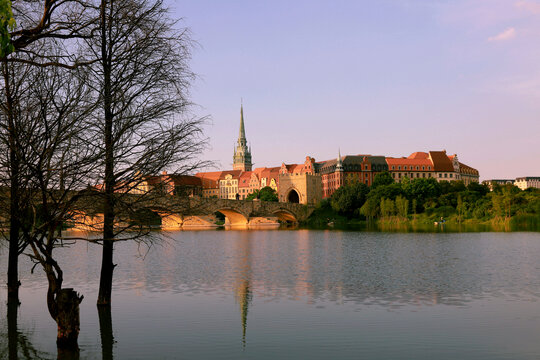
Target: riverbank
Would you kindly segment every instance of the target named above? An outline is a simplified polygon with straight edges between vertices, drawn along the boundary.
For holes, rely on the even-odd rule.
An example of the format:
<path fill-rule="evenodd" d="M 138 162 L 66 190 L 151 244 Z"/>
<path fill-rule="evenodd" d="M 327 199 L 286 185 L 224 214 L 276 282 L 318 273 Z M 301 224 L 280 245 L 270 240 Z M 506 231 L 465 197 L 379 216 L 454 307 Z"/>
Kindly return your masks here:
<path fill-rule="evenodd" d="M 328 207 L 317 209 L 309 219 L 300 225 L 302 228 L 313 229 L 348 229 L 374 231 L 405 232 L 499 232 L 522 231 L 540 232 L 540 216 L 533 214 L 514 215 L 508 218 L 499 217 L 490 219 L 478 219 L 470 218 L 466 219 L 460 218 L 456 215 L 445 218 L 441 218 L 433 215 L 421 214 L 415 214 L 405 217 L 395 216 L 383 217 L 376 219 L 367 219 L 361 216 L 349 218 L 339 214 Z"/>

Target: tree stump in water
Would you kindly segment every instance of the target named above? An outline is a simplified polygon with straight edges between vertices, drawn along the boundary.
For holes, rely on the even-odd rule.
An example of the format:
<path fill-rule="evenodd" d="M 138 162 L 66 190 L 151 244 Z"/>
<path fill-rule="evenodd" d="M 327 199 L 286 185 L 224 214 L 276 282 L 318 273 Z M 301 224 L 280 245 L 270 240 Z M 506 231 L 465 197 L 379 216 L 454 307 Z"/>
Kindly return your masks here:
<path fill-rule="evenodd" d="M 80 329 L 80 324 L 79 305 L 84 297 L 80 295 L 71 288 L 67 288 L 65 289 L 61 289 L 57 295 L 56 300 L 58 312 L 56 320 L 58 326 L 57 345 L 60 348 L 78 348 L 78 337 Z"/>

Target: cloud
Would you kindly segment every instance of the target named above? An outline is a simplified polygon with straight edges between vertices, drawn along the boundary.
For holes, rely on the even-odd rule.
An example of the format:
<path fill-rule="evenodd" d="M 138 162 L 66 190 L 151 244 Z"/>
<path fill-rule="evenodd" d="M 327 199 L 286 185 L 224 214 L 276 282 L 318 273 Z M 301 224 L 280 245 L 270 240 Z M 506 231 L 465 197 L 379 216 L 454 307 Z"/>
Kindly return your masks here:
<path fill-rule="evenodd" d="M 540 3 L 538 2 L 529 1 L 521 0 L 522 1 L 517 1 L 515 4 L 517 8 L 521 9 L 534 14 L 540 14 Z"/>
<path fill-rule="evenodd" d="M 509 40 L 515 37 L 516 36 L 516 32 L 515 28 L 511 27 L 507 29 L 500 33 L 495 36 L 491 37 L 488 38 L 488 41 L 493 42 L 504 41 Z"/>

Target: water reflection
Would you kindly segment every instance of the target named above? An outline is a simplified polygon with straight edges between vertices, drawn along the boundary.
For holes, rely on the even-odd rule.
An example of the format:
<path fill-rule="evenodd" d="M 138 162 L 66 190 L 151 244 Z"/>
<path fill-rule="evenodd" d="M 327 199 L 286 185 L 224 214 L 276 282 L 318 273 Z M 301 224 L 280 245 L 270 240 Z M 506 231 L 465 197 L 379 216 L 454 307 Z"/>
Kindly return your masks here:
<path fill-rule="evenodd" d="M 113 360 L 113 348 L 115 341 L 114 341 L 112 320 L 111 309 L 109 306 L 98 306 L 97 309 L 98 309 L 99 323 L 101 343 L 102 353 L 102 360 Z"/>
<path fill-rule="evenodd" d="M 18 317 L 19 305 L 15 304 L 10 304 L 6 306 L 7 308 L 7 315 L 5 319 L 2 319 L 0 338 L 0 358 L 3 359 L 15 360 L 32 359 L 47 359 L 51 357 L 51 355 L 37 349 L 31 341 L 33 334 L 33 330 L 19 329 L 18 322 Z"/>
<path fill-rule="evenodd" d="M 236 265 L 235 294 L 235 299 L 240 308 L 242 328 L 242 342 L 244 349 L 246 345 L 247 317 L 250 303 L 252 300 L 251 283 L 251 242 L 246 233 L 240 233 L 240 237 L 236 245 L 237 248 L 236 253 L 237 264 Z"/>
<path fill-rule="evenodd" d="M 392 352 L 378 358 L 399 358 L 404 348 L 417 355 L 436 347 L 443 356 L 445 349 L 482 349 L 485 358 L 502 349 L 492 346 L 503 342 L 510 352 L 528 348 L 525 358 L 535 358 L 540 352 L 535 342 L 523 340 L 523 334 L 536 334 L 540 329 L 540 318 L 529 316 L 538 313 L 540 296 L 540 241 L 536 233 L 398 234 L 342 231 L 218 231 L 173 233 L 148 251 L 128 242 L 117 244 L 113 307 L 114 323 L 109 308 L 97 314 L 95 304 L 83 302 L 81 309 L 81 358 L 153 358 L 152 349 L 160 349 L 169 359 L 181 355 L 187 358 L 282 358 L 285 352 L 289 358 L 330 358 L 337 353 L 348 352 L 347 358 L 361 357 L 372 358 L 389 348 Z M 65 270 L 66 286 L 78 288 L 91 298 L 98 288 L 100 248 L 78 243 L 70 249 L 58 249 L 61 265 Z M 26 338 L 54 353 L 54 336 L 49 330 L 51 322 L 41 301 L 34 301 L 30 310 L 28 295 L 21 300 L 36 320 L 37 333 L 25 331 Z M 0 358 L 9 358 L 12 350 L 22 359 L 21 331 L 9 331 L 9 316 L 4 321 Z M 30 265 L 22 263 L 23 284 L 35 294 L 45 288 L 46 281 L 40 273 L 29 276 Z M 33 355 L 25 358 L 51 357 L 38 351 L 27 350 Z M 504 343 L 511 337 L 513 344 Z M 449 339 L 456 340 L 447 346 Z"/>

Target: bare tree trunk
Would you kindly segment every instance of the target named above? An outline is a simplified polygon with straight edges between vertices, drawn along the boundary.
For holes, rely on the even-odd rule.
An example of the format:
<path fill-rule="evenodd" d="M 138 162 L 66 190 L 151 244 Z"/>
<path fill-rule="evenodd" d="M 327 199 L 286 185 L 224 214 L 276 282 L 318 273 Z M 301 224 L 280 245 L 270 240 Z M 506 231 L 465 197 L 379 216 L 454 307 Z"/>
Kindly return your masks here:
<path fill-rule="evenodd" d="M 102 261 L 99 290 L 97 304 L 101 306 L 110 306 L 111 302 L 113 271 L 115 266 L 113 263 L 114 219 L 114 189 L 115 185 L 114 172 L 114 157 L 113 130 L 113 119 L 111 99 L 111 61 L 108 41 L 107 40 L 107 17 L 105 13 L 107 0 L 102 0 L 100 12 L 101 24 L 101 52 L 103 68 L 104 82 L 103 95 L 105 123 L 105 171 L 104 178 L 105 192 L 104 215 Z"/>
<path fill-rule="evenodd" d="M 62 289 L 63 274 L 58 265 L 55 261 L 49 258 L 44 266 L 48 281 L 47 304 L 50 315 L 56 321 L 58 330 L 57 335 L 57 345 L 59 349 L 75 350 L 78 351 L 78 337 L 80 329 L 80 322 L 79 305 L 85 297 L 80 295 L 71 288 Z"/>
<path fill-rule="evenodd" d="M 8 125 L 9 159 L 10 171 L 9 175 L 10 191 L 10 232 L 9 243 L 8 266 L 7 276 L 8 280 L 7 284 L 8 290 L 8 304 L 13 303 L 19 304 L 19 289 L 20 283 L 18 277 L 19 236 L 20 231 L 19 190 L 19 176 L 20 162 L 17 153 L 15 140 L 17 135 L 13 113 L 13 97 L 11 92 L 11 88 L 7 58 L 3 58 L 3 70 L 6 101 L 5 106 Z"/>
<path fill-rule="evenodd" d="M 79 305 L 82 300 L 81 296 L 71 288 L 65 288 L 67 289 L 62 289 L 56 294 L 57 315 L 56 319 L 58 328 L 57 342 L 57 346 L 61 348 L 71 348 L 75 349 L 78 348 L 77 342 L 80 329 L 80 324 Z"/>

